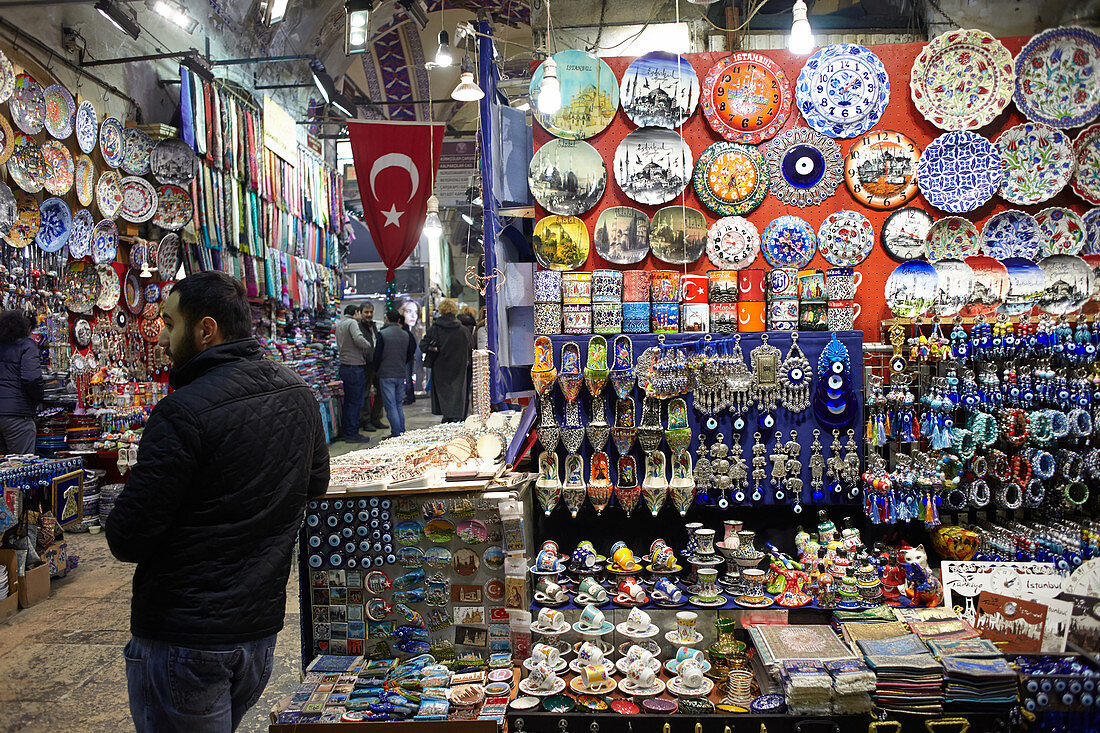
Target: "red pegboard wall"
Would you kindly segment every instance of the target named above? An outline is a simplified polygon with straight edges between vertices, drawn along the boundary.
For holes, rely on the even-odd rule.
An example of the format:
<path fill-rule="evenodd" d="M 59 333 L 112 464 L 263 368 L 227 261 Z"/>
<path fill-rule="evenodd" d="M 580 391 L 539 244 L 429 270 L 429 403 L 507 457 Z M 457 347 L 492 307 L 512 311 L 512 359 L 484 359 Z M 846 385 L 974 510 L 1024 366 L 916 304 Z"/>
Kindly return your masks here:
<path fill-rule="evenodd" d="M 868 334 L 868 340 L 878 339 L 880 321 L 893 317 L 884 301 L 884 285 L 898 263 L 883 251 L 878 233 L 892 210 L 880 211 L 868 208 L 855 200 L 842 180 L 834 194 L 818 206 L 803 208 L 786 205 L 769 191 L 761 206 L 746 216 L 761 233 L 774 218 L 788 214 L 806 219 L 816 231 L 828 214 L 849 208 L 867 216 L 875 230 L 875 246 L 869 257 L 857 268 L 864 277 L 856 296 L 863 309 L 856 325 Z M 891 130 L 902 133 L 914 140 L 922 150 L 943 132 L 924 119 L 913 104 L 908 87 L 912 63 L 925 43 L 868 46 L 881 59 L 889 75 L 891 94 L 886 110 L 872 131 Z M 612 168 L 616 149 L 624 137 L 636 128 L 620 109 L 606 130 L 587 140 L 602 156 L 608 171 L 606 191 L 598 203 L 579 217 L 585 224 L 591 237 L 598 217 L 605 208 L 628 205 L 646 212 L 651 218 L 658 209 L 680 203 L 680 198 L 661 206 L 646 206 L 627 197 L 616 184 Z M 998 196 L 975 211 L 963 215 L 977 225 L 980 232 L 988 218 L 1004 209 L 1019 208 L 1033 215 L 1044 208 L 1063 205 L 1083 214 L 1089 208 L 1067 186 L 1059 195 L 1034 207 L 1010 205 Z M 711 129 L 699 105 L 681 129 L 696 161 L 705 148 L 723 138 Z M 605 262 L 591 246 L 589 256 L 582 269 L 681 269 L 648 255 L 639 265 L 625 267 Z M 1011 102 L 994 121 L 976 132 L 993 141 L 1006 129 L 1026 121 Z M 793 89 L 806 58 L 784 51 L 761 51 L 780 65 Z M 701 86 L 709 69 L 728 53 L 702 53 L 685 55 L 697 73 Z M 720 217 L 701 204 L 690 182 L 683 196 L 684 204 L 704 212 L 709 227 Z M 926 209 L 936 219 L 950 215 L 934 208 L 919 193 L 905 205 Z M 604 59 L 620 80 L 633 57 L 611 57 Z M 698 261 L 683 268 L 686 273 L 703 274 L 714 267 L 705 253 Z M 1014 56 L 1029 40 L 1025 36 L 999 39 Z M 535 150 L 554 138 L 535 121 L 534 140 Z M 794 103 L 785 128 L 807 125 Z M 825 269 L 831 266 L 818 253 L 809 267 Z M 845 156 L 856 138 L 836 140 Z M 766 269 L 770 268 L 761 254 L 751 267 Z M 550 214 L 535 203 L 539 218 Z M 1077 131 L 1066 131 L 1072 139 Z"/>

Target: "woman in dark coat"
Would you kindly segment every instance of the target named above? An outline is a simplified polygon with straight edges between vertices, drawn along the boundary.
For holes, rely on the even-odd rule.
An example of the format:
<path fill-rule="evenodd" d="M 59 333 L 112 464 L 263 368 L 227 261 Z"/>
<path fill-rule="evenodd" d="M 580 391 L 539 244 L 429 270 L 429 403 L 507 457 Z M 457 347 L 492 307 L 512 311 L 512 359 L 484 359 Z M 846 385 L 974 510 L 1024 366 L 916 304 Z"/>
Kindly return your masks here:
<path fill-rule="evenodd" d="M 0 313 L 0 455 L 31 454 L 35 453 L 36 429 L 34 419 L 38 403 L 43 399 L 44 383 L 41 369 L 38 345 L 29 337 L 33 323 L 22 310 L 9 310 Z"/>
<path fill-rule="evenodd" d="M 431 414 L 444 416 L 442 422 L 458 422 L 465 419 L 467 412 L 467 370 L 471 360 L 472 344 L 469 332 L 456 317 L 458 309 L 455 300 L 445 299 L 439 305 L 439 315 L 425 334 L 421 347 L 426 355 L 430 352 L 423 347 L 433 342 L 438 346 L 431 369 Z"/>

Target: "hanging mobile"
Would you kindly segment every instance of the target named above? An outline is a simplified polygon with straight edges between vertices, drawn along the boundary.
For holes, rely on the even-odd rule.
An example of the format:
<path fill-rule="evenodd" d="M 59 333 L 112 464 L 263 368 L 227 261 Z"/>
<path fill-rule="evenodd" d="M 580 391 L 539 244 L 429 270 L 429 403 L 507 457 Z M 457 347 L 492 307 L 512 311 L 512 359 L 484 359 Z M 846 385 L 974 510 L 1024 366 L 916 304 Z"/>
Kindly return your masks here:
<path fill-rule="evenodd" d="M 840 434 L 839 430 L 835 429 L 832 431 L 834 440 L 831 446 L 831 457 L 826 461 L 827 473 L 832 480 L 830 486 L 832 493 L 840 493 L 843 488 L 843 480 L 845 465 L 842 453 L 843 448 L 840 439 Z"/>
<path fill-rule="evenodd" d="M 728 475 L 731 481 L 731 485 L 735 489 L 734 500 L 742 504 L 745 500 L 745 493 L 744 491 L 748 484 L 749 471 L 744 456 L 740 441 L 740 435 L 734 434 L 731 438 L 731 444 L 737 447 L 737 450 L 731 454 L 732 458 Z"/>
<path fill-rule="evenodd" d="M 787 476 L 788 462 L 788 455 L 783 440 L 783 434 L 780 430 L 775 433 L 776 441 L 773 450 L 769 457 L 772 464 L 771 475 L 771 482 L 774 500 L 778 502 L 784 499 L 785 493 L 782 487 Z"/>
<path fill-rule="evenodd" d="M 893 349 L 893 353 L 890 362 L 890 368 L 892 372 L 897 373 L 903 372 L 906 369 L 907 363 L 903 355 L 902 348 L 905 342 L 905 326 L 899 319 L 895 318 L 888 331 L 891 345 Z"/>
<path fill-rule="evenodd" d="M 819 360 L 819 372 L 822 378 L 818 382 L 813 402 L 814 414 L 819 423 L 828 428 L 839 428 L 846 427 L 854 420 L 857 406 L 855 394 L 852 389 L 851 366 L 848 350 L 834 333 L 829 343 L 823 351 Z"/>
<path fill-rule="evenodd" d="M 752 458 L 754 490 L 752 497 L 753 501 L 759 502 L 762 498 L 761 486 L 767 475 L 765 468 L 767 461 L 766 453 L 767 451 L 766 447 L 761 441 L 761 434 L 757 431 L 754 435 L 754 443 L 752 447 L 753 458 Z"/>
<path fill-rule="evenodd" d="M 761 337 L 762 341 L 761 345 L 753 349 L 750 354 L 752 372 L 750 392 L 751 399 L 755 401 L 757 410 L 771 412 L 777 408 L 778 376 L 781 353 L 777 348 L 768 344 L 768 334 L 764 333 Z"/>
<path fill-rule="evenodd" d="M 780 368 L 779 375 L 780 391 L 783 402 L 788 411 L 798 413 L 804 411 L 810 404 L 810 392 L 813 376 L 810 363 L 798 345 L 798 332 L 791 332 L 791 346 Z"/>
<path fill-rule="evenodd" d="M 801 446 L 797 439 L 797 431 L 792 429 L 790 433 L 790 440 L 784 445 L 788 455 L 786 488 L 793 500 L 793 510 L 795 514 L 801 513 L 801 493 L 803 486 L 803 481 L 801 477 L 802 465 L 800 460 Z"/>
<path fill-rule="evenodd" d="M 814 438 L 811 446 L 811 457 L 809 463 L 809 467 L 811 471 L 811 486 L 812 492 L 811 497 L 814 503 L 820 503 L 824 498 L 824 478 L 826 463 L 822 453 L 823 446 L 820 441 L 821 430 L 815 428 L 813 431 Z"/>
<path fill-rule="evenodd" d="M 725 378 L 727 390 L 727 401 L 728 409 L 738 415 L 743 415 L 747 410 L 750 404 L 750 393 L 752 385 L 753 377 L 746 365 L 740 342 L 741 338 L 739 334 L 734 336 L 735 347 L 732 356 L 725 360 Z"/>

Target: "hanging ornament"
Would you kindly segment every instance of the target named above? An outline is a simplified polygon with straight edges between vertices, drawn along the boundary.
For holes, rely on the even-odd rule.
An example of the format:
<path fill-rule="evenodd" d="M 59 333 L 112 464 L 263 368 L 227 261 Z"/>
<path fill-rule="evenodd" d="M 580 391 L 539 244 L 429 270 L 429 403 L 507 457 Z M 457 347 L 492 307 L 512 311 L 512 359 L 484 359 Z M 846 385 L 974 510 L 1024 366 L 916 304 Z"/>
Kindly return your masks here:
<path fill-rule="evenodd" d="M 855 416 L 857 405 L 855 395 L 852 388 L 851 367 L 848 350 L 834 333 L 829 343 L 823 351 L 819 361 L 819 373 L 821 377 L 815 392 L 813 407 L 815 418 L 827 428 L 841 428 L 850 424 Z"/>
<path fill-rule="evenodd" d="M 627 456 L 630 452 L 638 433 L 635 420 L 635 401 L 631 396 L 616 402 L 616 420 L 615 425 L 611 430 L 611 435 L 619 455 Z"/>
<path fill-rule="evenodd" d="M 598 517 L 610 502 L 612 494 L 612 485 L 609 472 L 609 456 L 603 451 L 592 454 L 591 463 L 590 479 L 587 486 L 587 495 Z"/>
<path fill-rule="evenodd" d="M 779 370 L 780 395 L 785 406 L 790 412 L 798 413 L 804 411 L 810 404 L 810 393 L 813 377 L 811 366 L 808 360 L 797 343 L 798 339 L 798 332 L 792 332 L 791 336 L 792 340 L 791 347 Z"/>
<path fill-rule="evenodd" d="M 776 400 L 778 392 L 778 377 L 781 352 L 775 347 L 768 344 L 768 333 L 763 333 L 761 345 L 753 349 L 750 355 L 752 372 L 750 392 L 752 398 L 756 403 L 757 410 L 771 412 L 777 408 Z"/>
<path fill-rule="evenodd" d="M 609 373 L 609 378 L 619 400 L 626 400 L 634 388 L 635 370 L 632 352 L 632 343 L 630 337 L 625 335 L 618 335 L 613 342 L 613 361 L 612 368 Z"/>
<path fill-rule="evenodd" d="M 761 433 L 757 432 L 754 435 L 754 443 L 752 447 L 753 458 L 751 462 L 753 467 L 752 478 L 754 484 L 753 501 L 759 502 L 762 498 L 761 486 L 767 475 L 765 467 L 767 465 L 766 446 L 761 442 Z"/>
<path fill-rule="evenodd" d="M 824 498 L 824 479 L 826 463 L 822 453 L 823 447 L 820 441 L 821 430 L 815 428 L 813 431 L 813 441 L 811 447 L 811 455 L 809 466 L 811 473 L 811 488 L 812 492 L 811 497 L 814 503 L 818 503 L 822 502 Z"/>
<path fill-rule="evenodd" d="M 746 364 L 740 342 L 740 335 L 734 335 L 735 345 L 733 354 L 723 357 L 720 367 L 724 373 L 726 386 L 724 404 L 724 409 L 728 409 L 738 415 L 743 415 L 747 410 L 751 402 L 750 393 L 753 378 Z"/>

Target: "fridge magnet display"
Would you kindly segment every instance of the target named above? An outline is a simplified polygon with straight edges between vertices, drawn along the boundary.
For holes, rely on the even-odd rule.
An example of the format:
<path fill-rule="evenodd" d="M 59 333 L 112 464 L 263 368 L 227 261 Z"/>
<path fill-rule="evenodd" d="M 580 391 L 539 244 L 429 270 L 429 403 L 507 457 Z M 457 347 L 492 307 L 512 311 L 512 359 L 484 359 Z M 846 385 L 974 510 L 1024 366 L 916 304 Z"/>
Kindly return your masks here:
<path fill-rule="evenodd" d="M 1062 315 L 1080 310 L 1091 298 L 1094 286 L 1094 278 L 1092 268 L 1080 257 L 1068 255 L 1053 255 L 1038 262 L 1045 276 L 1045 287 L 1038 304 L 1040 309 L 1055 315 Z"/>
<path fill-rule="evenodd" d="M 614 73 L 604 61 L 593 55 L 581 50 L 566 50 L 553 54 L 560 89 L 561 107 L 553 113 L 543 113 L 535 106 L 533 110 L 536 119 L 542 127 L 555 136 L 568 139 L 587 139 L 603 131 L 611 122 L 619 106 L 619 85 Z M 543 78 L 545 61 L 533 73 L 529 89 L 531 100 L 537 97 Z"/>
<path fill-rule="evenodd" d="M 812 259 L 817 247 L 817 239 L 814 230 L 805 220 L 795 216 L 785 215 L 774 219 L 763 232 L 761 248 L 766 261 L 774 268 L 794 268 L 805 267 Z"/>
<path fill-rule="evenodd" d="M 0 51 L 0 104 L 4 103 L 9 101 L 13 94 L 15 86 L 15 75 L 13 67 L 10 61 L 2 51 Z"/>
<path fill-rule="evenodd" d="M 726 216 L 746 214 L 757 208 L 765 197 L 769 184 L 769 175 L 763 154 L 753 146 L 728 142 L 717 142 L 706 148 L 695 165 L 693 176 L 694 187 L 702 203 L 713 212 Z"/>
<path fill-rule="evenodd" d="M 1002 160 L 996 147 L 982 136 L 972 132 L 959 131 L 942 134 L 928 145 L 922 154 L 917 169 L 917 179 L 921 192 L 929 203 L 939 209 L 952 213 L 962 213 L 974 210 L 991 199 L 1000 187 L 1003 175 Z"/>
<path fill-rule="evenodd" d="M 1065 133 L 1047 126 L 1029 122 L 1009 128 L 996 138 L 995 144 L 1004 164 L 1005 172 L 998 194 L 1006 201 L 1020 205 L 1032 205 L 1047 200 L 1061 191 L 1069 182 L 1073 175 L 1076 165 L 1075 155 L 1072 143 Z"/>
<path fill-rule="evenodd" d="M 430 541 L 441 544 L 448 542 L 454 538 L 456 531 L 455 526 L 451 521 L 444 519 L 433 519 L 424 524 L 424 534 Z"/>
<path fill-rule="evenodd" d="M 992 216 L 986 223 L 980 238 L 980 247 L 983 254 L 999 259 L 1011 257 L 1022 257 L 1035 260 L 1039 255 L 1042 235 L 1035 217 L 1020 210 L 1006 210 Z"/>
<path fill-rule="evenodd" d="M 631 132 L 619 143 L 614 156 L 614 173 L 617 184 L 628 197 L 643 204 L 656 205 L 672 201 L 683 192 L 692 174 L 693 160 L 691 151 L 686 142 L 675 131 L 654 127 L 645 127 Z"/>
<path fill-rule="evenodd" d="M 541 206 L 554 214 L 569 216 L 580 214 L 592 208 L 603 195 L 606 184 L 606 167 L 599 153 L 589 144 L 584 141 L 553 139 L 536 151 L 529 166 L 528 181 L 532 195 Z"/>
<path fill-rule="evenodd" d="M 89 100 L 83 100 L 77 107 L 74 126 L 78 146 L 83 153 L 90 154 L 95 148 L 98 136 L 99 127 L 96 109 Z"/>
<path fill-rule="evenodd" d="M 9 111 L 16 126 L 26 134 L 35 135 L 43 130 L 45 118 L 45 106 L 42 88 L 34 78 L 24 73 L 16 76 L 14 93 L 9 102 Z"/>
<path fill-rule="evenodd" d="M 862 263 L 871 252 L 874 242 L 874 230 L 869 220 L 862 214 L 847 209 L 829 214 L 818 229 L 818 246 L 821 254 L 831 265 L 852 267 Z"/>
<path fill-rule="evenodd" d="M 502 547 L 494 545 L 485 549 L 482 559 L 488 569 L 494 570 L 498 570 L 503 567 L 505 556 Z"/>
<path fill-rule="evenodd" d="M 12 180 L 19 188 L 28 193 L 37 193 L 43 189 L 45 180 L 44 171 L 45 166 L 41 148 L 28 136 L 22 133 L 14 133 L 13 152 L 7 163 L 7 170 Z"/>
<path fill-rule="evenodd" d="M 87 155 L 82 155 L 75 161 L 74 180 L 75 192 L 80 205 L 85 207 L 90 206 L 94 198 L 95 168 L 91 158 Z"/>
<path fill-rule="evenodd" d="M 6 118 L 0 116 L 0 165 L 4 164 L 10 158 L 14 148 L 14 132 L 11 127 Z"/>
<path fill-rule="evenodd" d="M 598 255 L 609 262 L 622 265 L 635 264 L 644 260 L 649 251 L 649 235 L 650 219 L 646 213 L 633 207 L 617 206 L 604 209 L 600 214 L 596 222 L 593 233 L 593 245 Z"/>
<path fill-rule="evenodd" d="M 1008 273 L 1009 283 L 1008 293 L 997 311 L 1005 315 L 1014 316 L 1029 313 L 1044 293 L 1046 282 L 1044 271 L 1033 261 L 1022 258 L 1009 258 L 1003 261 Z"/>
<path fill-rule="evenodd" d="M 702 255 L 706 247 L 708 230 L 705 217 L 702 212 L 690 207 L 676 205 L 662 208 L 654 214 L 650 229 L 650 248 L 657 259 L 670 264 L 688 264 L 697 261 Z"/>
<path fill-rule="evenodd" d="M 1035 217 L 1041 233 L 1040 240 L 1040 254 L 1044 257 L 1056 254 L 1078 255 L 1085 245 L 1085 225 L 1080 215 L 1068 208 L 1052 207 L 1040 211 Z"/>
<path fill-rule="evenodd" d="M 706 251 L 709 259 L 715 267 L 724 270 L 739 270 L 750 266 L 756 259 L 760 251 L 760 234 L 753 223 L 740 216 L 729 216 L 717 220 L 709 229 L 707 234 Z"/>
<path fill-rule="evenodd" d="M 790 114 L 794 97 L 791 86 L 779 65 L 771 59 L 758 53 L 738 52 L 730 55 L 716 63 L 708 72 L 704 80 L 701 99 L 704 116 L 713 130 L 729 141 L 756 144 L 774 137 L 783 126 Z"/>
<path fill-rule="evenodd" d="M 67 193 L 72 187 L 74 182 L 75 166 L 72 156 L 67 147 L 57 140 L 50 140 L 42 145 L 42 155 L 44 167 L 44 187 L 51 194 L 55 196 L 61 196 Z"/>
<path fill-rule="evenodd" d="M 1077 127 L 1092 122 L 1100 112 L 1100 37 L 1092 30 L 1076 26 L 1049 29 L 1033 36 L 1016 57 L 1014 98 L 1017 108 L 1030 120 L 1062 129 Z"/>
<path fill-rule="evenodd" d="M 795 86 L 796 103 L 808 125 L 816 131 L 835 138 L 851 138 L 865 133 L 877 123 L 887 106 L 890 95 L 890 83 L 884 66 L 875 53 L 860 45 L 841 43 L 824 47 L 813 53 L 802 68 Z"/>
<path fill-rule="evenodd" d="M 767 145 L 765 154 L 769 169 L 771 190 L 775 196 L 785 203 L 801 207 L 817 205 L 834 193 L 839 182 L 843 168 L 840 148 L 834 140 L 806 127 L 795 127 L 784 132 Z"/>
<path fill-rule="evenodd" d="M 931 310 L 935 315 L 946 318 L 956 315 L 970 299 L 974 289 L 975 281 L 973 270 L 965 261 L 956 259 L 945 259 L 932 263 L 938 277 L 936 298 Z"/>
<path fill-rule="evenodd" d="M 1088 127 L 1080 132 L 1074 140 L 1073 145 L 1076 161 L 1076 170 L 1072 180 L 1072 186 L 1075 193 L 1089 203 L 1100 206 L 1100 124 Z"/>
<path fill-rule="evenodd" d="M 653 126 L 674 129 L 680 126 L 692 115 L 699 101 L 700 89 L 698 77 L 692 65 L 680 55 L 662 51 L 653 51 L 633 60 L 624 72 L 620 85 L 620 102 L 627 117 L 637 126 Z"/>
<path fill-rule="evenodd" d="M 925 244 L 927 257 L 930 262 L 942 259 L 959 259 L 973 255 L 978 254 L 980 249 L 979 234 L 974 224 L 961 217 L 946 217 L 935 222 L 930 230 Z"/>
<path fill-rule="evenodd" d="M 911 69 L 910 86 L 911 97 L 919 112 L 935 126 L 948 131 L 977 129 L 988 124 L 1005 108 L 1012 95 L 1016 75 L 1011 54 L 996 38 L 982 31 L 961 29 L 940 35 L 927 44 L 914 61 Z"/>
<path fill-rule="evenodd" d="M 938 274 L 931 264 L 922 260 L 910 260 L 897 266 L 888 278 L 885 287 L 886 302 L 891 311 L 899 318 L 911 318 L 921 315 L 935 303 L 938 290 Z"/>
<path fill-rule="evenodd" d="M 587 260 L 589 249 L 589 236 L 584 223 L 578 218 L 553 215 L 539 220 L 534 227 L 533 242 L 533 249 L 539 264 L 543 267 L 551 270 L 566 271 L 578 268 Z"/>
<path fill-rule="evenodd" d="M 38 248 L 45 252 L 51 253 L 60 251 L 66 244 L 72 229 L 72 215 L 68 205 L 61 198 L 49 198 L 42 202 L 39 208 L 40 214 L 40 225 L 35 237 Z"/>
<path fill-rule="evenodd" d="M 901 133 L 886 130 L 868 133 L 853 143 L 845 160 L 844 175 L 845 184 L 855 199 L 864 205 L 874 209 L 888 209 L 900 206 L 914 197 L 918 190 L 916 171 L 921 152 L 912 140 Z"/>
<path fill-rule="evenodd" d="M 73 132 L 76 110 L 76 104 L 70 92 L 63 85 L 55 84 L 46 88 L 43 92 L 45 111 L 44 124 L 47 131 L 50 135 L 59 140 L 63 140 L 69 137 Z"/>
<path fill-rule="evenodd" d="M 883 226 L 880 235 L 883 247 L 887 254 L 896 260 L 905 261 L 923 256 L 925 251 L 925 243 L 934 221 L 933 217 L 925 210 L 915 207 L 903 207 L 890 214 Z"/>
<path fill-rule="evenodd" d="M 480 565 L 480 559 L 474 551 L 468 548 L 461 548 L 454 552 L 452 564 L 454 570 L 459 576 L 468 577 L 476 574 Z"/>

